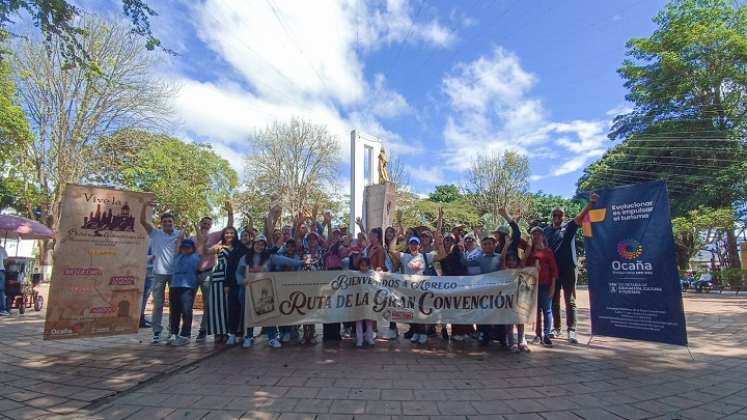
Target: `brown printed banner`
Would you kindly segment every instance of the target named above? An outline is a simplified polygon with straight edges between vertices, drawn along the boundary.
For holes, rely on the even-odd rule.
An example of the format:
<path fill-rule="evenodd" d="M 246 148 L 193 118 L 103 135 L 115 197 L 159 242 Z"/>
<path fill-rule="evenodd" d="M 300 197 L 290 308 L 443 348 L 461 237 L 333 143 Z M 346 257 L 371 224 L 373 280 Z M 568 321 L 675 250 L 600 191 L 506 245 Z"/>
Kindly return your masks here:
<path fill-rule="evenodd" d="M 44 339 L 55 339 L 132 334 L 137 332 L 145 277 L 148 235 L 137 219 L 143 206 L 153 198 L 152 194 L 123 191 L 105 188 L 68 184 L 65 189 L 61 210 L 61 219 L 57 233 L 52 276 L 44 333 Z"/>
<path fill-rule="evenodd" d="M 408 323 L 503 324 L 531 323 L 535 319 L 537 304 L 537 270 L 533 267 L 516 270 L 505 270 L 482 275 L 448 277 L 409 275 L 380 272 L 363 273 L 355 271 L 344 271 L 247 273 L 245 316 L 250 326 L 265 326 L 346 322 L 364 319 L 392 321 Z"/>

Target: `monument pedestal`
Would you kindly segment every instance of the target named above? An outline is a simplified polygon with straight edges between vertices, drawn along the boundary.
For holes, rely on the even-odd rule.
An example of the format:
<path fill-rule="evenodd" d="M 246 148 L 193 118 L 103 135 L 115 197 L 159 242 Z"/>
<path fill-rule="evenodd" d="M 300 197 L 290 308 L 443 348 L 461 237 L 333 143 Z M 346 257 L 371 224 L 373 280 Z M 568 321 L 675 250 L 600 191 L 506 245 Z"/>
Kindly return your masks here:
<path fill-rule="evenodd" d="M 396 192 L 395 185 L 390 182 L 382 184 L 374 184 L 365 187 L 363 197 L 363 220 L 368 230 L 379 227 L 383 229 L 393 225 L 393 221 L 396 205 Z"/>

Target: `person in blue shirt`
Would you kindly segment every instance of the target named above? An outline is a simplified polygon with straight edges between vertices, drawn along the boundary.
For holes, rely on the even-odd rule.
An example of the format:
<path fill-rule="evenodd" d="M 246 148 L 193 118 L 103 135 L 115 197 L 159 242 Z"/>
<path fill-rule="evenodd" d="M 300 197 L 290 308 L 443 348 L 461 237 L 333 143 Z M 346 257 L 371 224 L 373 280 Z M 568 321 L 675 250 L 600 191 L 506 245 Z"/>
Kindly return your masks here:
<path fill-rule="evenodd" d="M 179 251 L 174 260 L 174 271 L 171 281 L 169 297 L 170 324 L 171 334 L 168 344 L 179 346 L 189 343 L 192 327 L 193 305 L 198 284 L 198 273 L 200 257 L 197 253 L 194 241 L 187 239 L 181 241 Z"/>

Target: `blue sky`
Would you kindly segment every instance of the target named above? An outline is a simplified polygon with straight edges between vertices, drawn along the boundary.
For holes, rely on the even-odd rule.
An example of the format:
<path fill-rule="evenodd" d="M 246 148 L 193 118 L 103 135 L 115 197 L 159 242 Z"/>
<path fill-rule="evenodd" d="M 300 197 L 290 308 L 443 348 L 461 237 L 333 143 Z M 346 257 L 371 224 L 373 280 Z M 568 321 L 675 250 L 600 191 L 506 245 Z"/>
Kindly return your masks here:
<path fill-rule="evenodd" d="M 224 0 L 161 0 L 149 2 L 161 15 L 152 22 L 164 45 L 181 53 L 162 64 L 158 76 L 181 86 L 174 100 L 175 119 L 168 131 L 186 140 L 207 142 L 240 170 L 250 134 L 274 121 L 299 116 L 324 125 L 341 141 L 341 187 L 347 190 L 350 130 L 356 128 L 383 139 L 392 153 L 409 167 L 412 191 L 428 194 L 436 184 L 462 182 L 473 157 L 512 149 L 529 157 L 532 174 L 530 189 L 571 197 L 581 170 L 613 144 L 605 138 L 611 118 L 626 107 L 625 92 L 616 71 L 623 59 L 627 39 L 649 35 L 654 29 L 651 19 L 663 5 L 665 0 L 569 1 L 474 0 L 454 1 L 393 0 L 372 2 L 346 1 Z M 116 15 L 118 1 L 81 3 L 84 7 Z"/>

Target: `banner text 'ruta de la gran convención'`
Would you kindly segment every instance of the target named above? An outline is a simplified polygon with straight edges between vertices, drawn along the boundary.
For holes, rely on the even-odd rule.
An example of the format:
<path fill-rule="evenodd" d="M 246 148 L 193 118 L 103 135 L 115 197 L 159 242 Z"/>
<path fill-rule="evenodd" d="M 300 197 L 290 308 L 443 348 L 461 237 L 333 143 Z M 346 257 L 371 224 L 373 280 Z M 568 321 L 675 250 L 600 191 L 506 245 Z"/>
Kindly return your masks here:
<path fill-rule="evenodd" d="M 61 210 L 61 218 L 57 232 L 52 277 L 44 333 L 44 339 L 76 338 L 137 333 L 144 283 L 148 236 L 138 219 L 142 207 L 153 198 L 152 194 L 123 191 L 105 188 L 67 184 L 65 189 Z"/>
<path fill-rule="evenodd" d="M 586 253 L 588 265 L 591 311 L 592 334 L 681 345 L 687 345 L 686 326 L 676 259 L 666 185 L 661 180 L 599 191 L 599 201 L 589 215 L 589 220 L 584 227 Z"/>
<path fill-rule="evenodd" d="M 250 326 L 266 326 L 345 322 L 365 319 L 395 321 L 407 323 L 498 324 L 528 324 L 535 320 L 537 297 L 537 269 L 532 267 L 518 270 L 506 270 L 475 276 L 425 276 L 378 272 L 363 273 L 355 271 L 343 271 L 247 273 L 245 316 Z"/>

